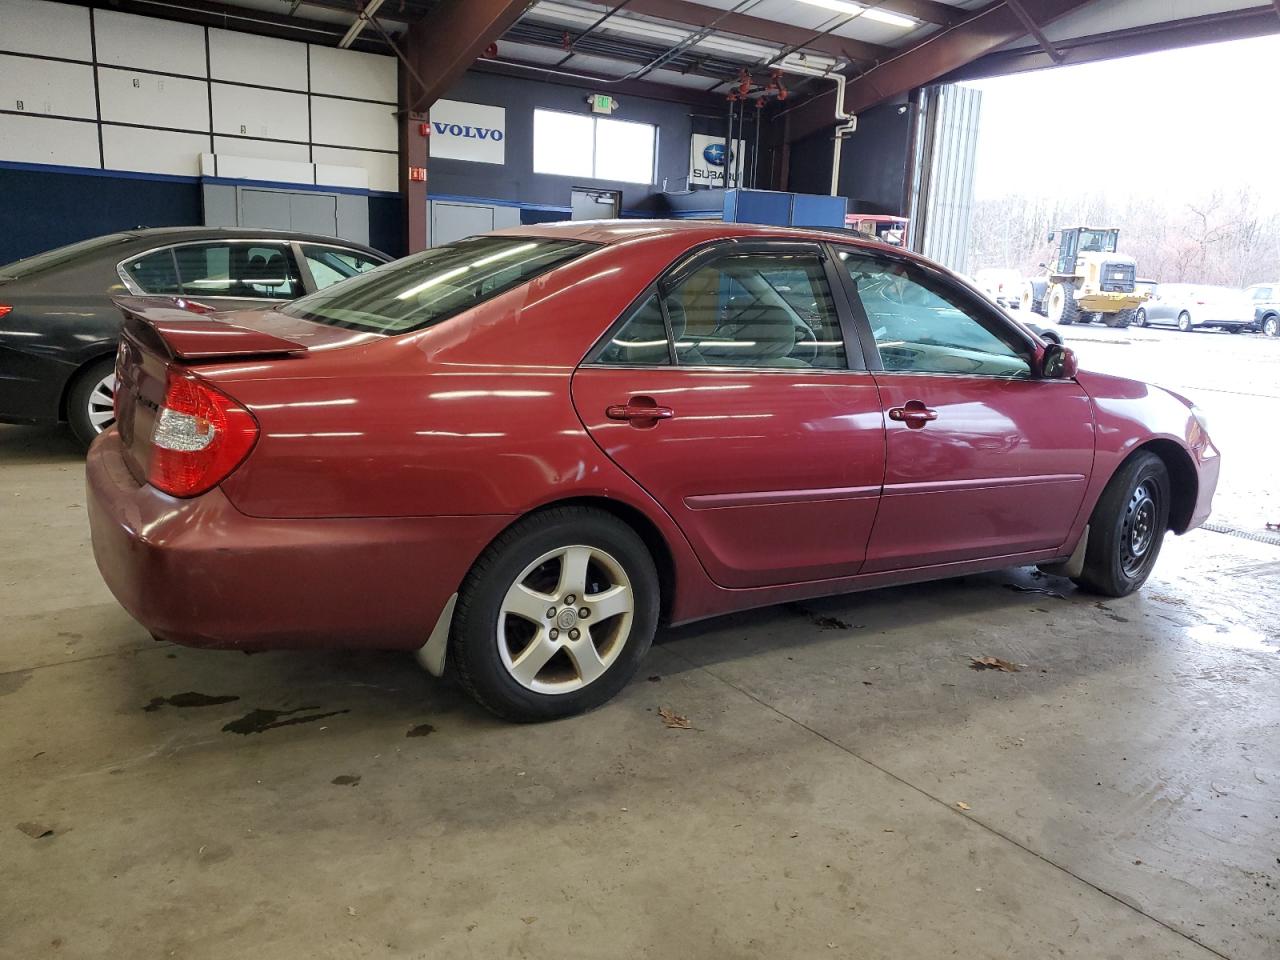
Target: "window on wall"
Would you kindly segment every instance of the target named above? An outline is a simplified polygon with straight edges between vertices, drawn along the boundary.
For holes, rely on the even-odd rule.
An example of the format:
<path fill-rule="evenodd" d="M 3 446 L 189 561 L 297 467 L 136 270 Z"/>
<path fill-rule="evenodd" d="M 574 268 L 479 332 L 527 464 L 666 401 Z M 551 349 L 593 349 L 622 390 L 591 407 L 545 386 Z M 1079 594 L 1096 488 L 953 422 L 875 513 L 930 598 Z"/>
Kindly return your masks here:
<path fill-rule="evenodd" d="M 533 167 L 535 173 L 637 183 L 653 183 L 656 140 L 656 126 L 608 118 L 535 109 Z"/>

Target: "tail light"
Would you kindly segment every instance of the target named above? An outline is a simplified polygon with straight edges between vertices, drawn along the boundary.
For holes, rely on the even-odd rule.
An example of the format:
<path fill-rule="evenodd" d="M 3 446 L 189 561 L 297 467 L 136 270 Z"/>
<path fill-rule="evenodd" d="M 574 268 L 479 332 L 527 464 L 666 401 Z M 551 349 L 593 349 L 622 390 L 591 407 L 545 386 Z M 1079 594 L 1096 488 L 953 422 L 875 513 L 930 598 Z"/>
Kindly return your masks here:
<path fill-rule="evenodd" d="M 0 304 L 0 318 L 4 318 L 6 316 L 12 311 L 13 307 L 10 305 Z"/>
<path fill-rule="evenodd" d="M 197 376 L 169 370 L 164 401 L 156 421 L 148 481 L 163 492 L 179 497 L 191 497 L 207 491 L 227 477 L 245 458 L 255 444 L 259 431 L 257 422 L 247 409 Z"/>

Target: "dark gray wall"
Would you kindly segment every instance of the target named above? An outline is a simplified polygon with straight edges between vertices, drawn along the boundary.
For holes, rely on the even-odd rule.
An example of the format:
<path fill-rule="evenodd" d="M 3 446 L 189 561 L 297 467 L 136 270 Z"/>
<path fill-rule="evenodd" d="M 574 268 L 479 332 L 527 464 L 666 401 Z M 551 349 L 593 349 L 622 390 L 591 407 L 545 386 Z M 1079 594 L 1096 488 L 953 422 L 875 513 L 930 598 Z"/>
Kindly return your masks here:
<path fill-rule="evenodd" d="M 858 117 L 858 129 L 844 141 L 838 192 L 850 199 L 849 210 L 853 212 L 906 215 L 904 204 L 910 149 L 910 110 L 899 112 L 902 104 L 887 104 L 862 112 Z M 833 143 L 829 132 L 824 132 L 794 143 L 790 152 L 788 189 L 796 192 L 825 194 L 829 192 Z"/>
<path fill-rule="evenodd" d="M 720 192 L 701 188 L 686 197 L 690 144 L 692 133 L 724 134 L 726 122 L 710 116 L 707 107 L 613 93 L 620 106 L 612 115 L 617 119 L 655 124 L 658 128 L 658 151 L 656 184 L 644 185 L 537 174 L 532 171 L 533 110 L 537 108 L 589 114 L 586 98 L 593 92 L 610 93 L 608 86 L 570 86 L 469 71 L 445 98 L 506 108 L 505 166 L 437 158 L 429 162 L 429 195 L 504 200 L 520 204 L 535 215 L 538 207 L 562 208 L 567 217 L 573 186 L 588 186 L 621 190 L 623 214 L 664 216 L 697 209 L 721 209 Z M 665 177 L 669 193 L 662 191 Z M 542 211 L 554 216 L 559 210 Z"/>

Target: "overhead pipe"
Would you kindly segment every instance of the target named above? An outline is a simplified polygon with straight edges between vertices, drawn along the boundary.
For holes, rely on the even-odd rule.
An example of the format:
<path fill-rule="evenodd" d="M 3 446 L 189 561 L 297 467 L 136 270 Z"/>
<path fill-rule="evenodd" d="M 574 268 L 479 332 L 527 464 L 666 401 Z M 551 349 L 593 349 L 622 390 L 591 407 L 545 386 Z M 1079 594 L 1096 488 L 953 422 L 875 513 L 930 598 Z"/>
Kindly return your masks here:
<path fill-rule="evenodd" d="M 836 128 L 834 132 L 834 140 L 830 195 L 838 197 L 838 186 L 843 138 L 854 132 L 857 127 L 857 118 L 846 113 L 844 108 L 847 79 L 843 74 L 806 69 L 797 65 L 790 65 L 784 69 L 788 72 L 801 74 L 831 80 L 836 83 L 835 112 Z"/>

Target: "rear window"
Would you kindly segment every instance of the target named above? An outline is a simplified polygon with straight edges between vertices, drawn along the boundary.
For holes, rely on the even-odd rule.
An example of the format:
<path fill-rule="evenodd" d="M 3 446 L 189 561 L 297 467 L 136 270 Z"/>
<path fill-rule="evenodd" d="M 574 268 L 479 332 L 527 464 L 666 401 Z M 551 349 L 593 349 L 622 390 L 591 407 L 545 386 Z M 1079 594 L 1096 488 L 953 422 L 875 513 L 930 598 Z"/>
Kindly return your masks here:
<path fill-rule="evenodd" d="M 479 236 L 428 250 L 341 282 L 280 308 L 283 313 L 332 326 L 390 334 L 400 334 L 430 326 L 490 299 L 597 248 L 595 244 L 528 237 Z"/>
<path fill-rule="evenodd" d="M 0 276 L 15 279 L 25 278 L 99 252 L 114 246 L 121 246 L 133 240 L 133 236 L 125 234 L 114 234 L 81 241 L 0 266 Z"/>

